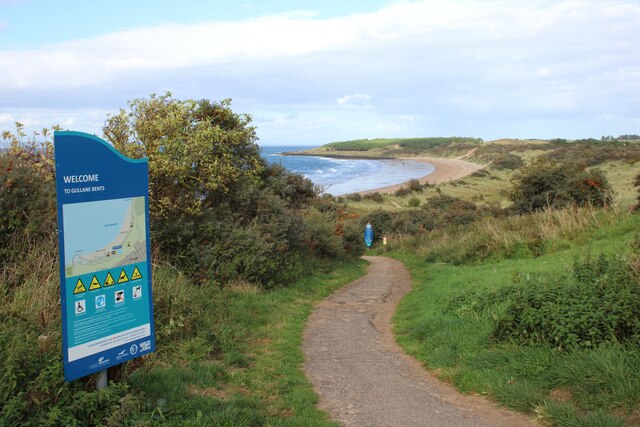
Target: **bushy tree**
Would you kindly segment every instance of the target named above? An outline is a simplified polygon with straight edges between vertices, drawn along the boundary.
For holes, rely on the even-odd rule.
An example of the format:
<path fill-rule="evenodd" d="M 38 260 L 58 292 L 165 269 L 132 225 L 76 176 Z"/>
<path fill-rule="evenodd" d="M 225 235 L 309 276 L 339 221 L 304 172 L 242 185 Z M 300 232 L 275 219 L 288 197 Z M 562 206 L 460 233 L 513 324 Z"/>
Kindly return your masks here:
<path fill-rule="evenodd" d="M 596 169 L 590 170 L 575 164 L 559 163 L 543 157 L 534 161 L 513 177 L 512 182 L 512 187 L 509 193 L 515 211 L 521 213 L 531 212 L 549 207 L 554 208 L 561 208 L 571 204 L 604 206 L 609 201 L 612 191 L 604 174 Z"/>
<path fill-rule="evenodd" d="M 335 209 L 326 207 L 327 202 L 319 198 L 317 188 L 307 179 L 287 171 L 279 165 L 269 165 L 261 158 L 250 116 L 232 112 L 229 99 L 219 102 L 187 100 L 177 100 L 168 94 L 130 101 L 128 109 L 108 118 L 104 127 L 104 135 L 119 151 L 130 157 L 148 157 L 150 173 L 150 206 L 152 241 L 155 249 L 198 281 L 215 281 L 223 283 L 236 279 L 243 279 L 269 287 L 291 281 L 299 274 L 305 259 L 341 257 L 348 255 L 342 235 L 336 233 L 339 226 Z"/>
<path fill-rule="evenodd" d="M 213 103 L 207 100 L 177 100 L 168 93 L 160 96 L 153 95 L 148 99 L 137 99 L 129 102 L 129 111 L 121 109 L 119 113 L 108 118 L 103 128 L 105 137 L 122 153 L 133 158 L 148 157 L 150 172 L 150 209 L 152 218 L 164 218 L 173 216 L 179 211 L 197 214 L 207 205 L 214 204 L 218 195 L 233 193 L 242 185 L 255 183 L 264 167 L 256 141 L 255 129 L 250 124 L 251 116 L 236 114 L 230 109 L 230 100 Z"/>

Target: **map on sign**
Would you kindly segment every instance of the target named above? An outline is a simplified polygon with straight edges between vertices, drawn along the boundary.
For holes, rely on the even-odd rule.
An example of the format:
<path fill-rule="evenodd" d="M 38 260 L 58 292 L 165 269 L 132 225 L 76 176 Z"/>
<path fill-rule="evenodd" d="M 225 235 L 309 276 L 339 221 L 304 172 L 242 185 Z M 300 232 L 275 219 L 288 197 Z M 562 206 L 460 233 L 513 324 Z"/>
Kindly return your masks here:
<path fill-rule="evenodd" d="M 67 277 L 76 276 L 96 271 L 109 269 L 147 260 L 145 234 L 146 230 L 145 205 L 145 197 L 128 198 L 69 204 L 63 205 L 65 268 Z"/>

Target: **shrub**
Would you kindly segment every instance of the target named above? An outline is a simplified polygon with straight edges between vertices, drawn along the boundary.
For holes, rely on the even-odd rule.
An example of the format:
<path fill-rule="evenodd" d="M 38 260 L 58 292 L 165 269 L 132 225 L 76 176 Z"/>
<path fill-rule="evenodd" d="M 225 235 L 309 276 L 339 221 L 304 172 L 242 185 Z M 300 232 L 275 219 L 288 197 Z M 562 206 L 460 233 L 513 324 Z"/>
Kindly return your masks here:
<path fill-rule="evenodd" d="M 363 230 L 366 223 L 370 221 L 374 229 L 374 239 L 379 240 L 383 234 L 388 235 L 402 235 L 411 234 L 411 235 L 435 228 L 435 220 L 431 213 L 422 209 L 408 209 L 400 212 L 393 212 L 381 210 L 376 210 L 361 218 L 357 223 L 360 230 Z"/>
<path fill-rule="evenodd" d="M 571 204 L 603 206 L 609 202 L 612 191 L 604 174 L 597 170 L 588 170 L 574 164 L 565 164 L 545 159 L 538 159 L 514 176 L 509 197 L 513 203 L 513 209 L 519 213 L 531 212 L 549 207 L 554 208 L 561 208 Z"/>
<path fill-rule="evenodd" d="M 401 187 L 395 191 L 394 195 L 398 197 L 405 197 L 410 194 L 411 194 L 411 190 L 409 188 L 405 187 Z"/>
<path fill-rule="evenodd" d="M 413 179 L 409 181 L 408 187 L 411 191 L 416 192 L 422 192 L 423 190 L 423 188 L 420 183 L 419 180 L 415 179 Z"/>
<path fill-rule="evenodd" d="M 511 170 L 517 169 L 523 166 L 524 162 L 521 157 L 511 153 L 504 153 L 499 156 L 491 163 L 491 167 L 495 169 L 502 170 L 506 169 Z"/>
<path fill-rule="evenodd" d="M 429 199 L 424 207 L 429 209 L 440 210 L 448 208 L 452 204 L 461 199 L 440 193 L 436 197 Z"/>
<path fill-rule="evenodd" d="M 418 198 L 414 197 L 408 201 L 408 206 L 411 207 L 417 207 L 420 205 L 420 201 Z"/>
<path fill-rule="evenodd" d="M 364 196 L 365 199 L 371 200 L 377 203 L 383 203 L 384 201 L 383 195 L 378 192 L 371 192 L 373 193 L 369 193 Z"/>
<path fill-rule="evenodd" d="M 54 348 L 48 352 L 37 351 L 38 345 L 38 335 L 30 324 L 26 323 L 16 315 L 12 316 L 3 312 L 0 318 L 0 356 L 3 360 L 0 385 L 0 425 L 12 426 L 17 425 L 78 425 L 78 420 L 87 425 L 100 425 L 106 417 L 118 411 L 118 404 L 129 388 L 124 384 L 112 384 L 106 391 L 95 391 L 94 384 L 84 380 L 65 383 L 62 371 L 60 340 L 55 340 Z"/>
<path fill-rule="evenodd" d="M 50 232 L 55 223 L 55 187 L 52 181 L 45 181 L 27 164 L 18 157 L 9 153 L 0 153 L 0 202 L 0 260 L 7 260 L 16 249 L 9 245 L 10 238 L 17 233 L 42 235 Z"/>
<path fill-rule="evenodd" d="M 348 194 L 344 197 L 348 200 L 358 202 L 362 200 L 362 197 L 360 193 L 351 193 L 353 194 Z"/>
<path fill-rule="evenodd" d="M 571 275 L 557 278 L 545 277 L 540 278 L 538 283 L 531 280 L 516 288 L 509 288 L 505 292 L 510 293 L 510 303 L 504 315 L 494 325 L 492 336 L 499 341 L 514 341 L 522 344 L 549 345 L 560 350 L 575 350 L 581 348 L 591 348 L 607 342 L 637 342 L 640 338 L 640 319 L 637 314 L 640 310 L 640 288 L 627 259 L 601 256 L 597 258 L 588 258 L 575 261 Z"/>

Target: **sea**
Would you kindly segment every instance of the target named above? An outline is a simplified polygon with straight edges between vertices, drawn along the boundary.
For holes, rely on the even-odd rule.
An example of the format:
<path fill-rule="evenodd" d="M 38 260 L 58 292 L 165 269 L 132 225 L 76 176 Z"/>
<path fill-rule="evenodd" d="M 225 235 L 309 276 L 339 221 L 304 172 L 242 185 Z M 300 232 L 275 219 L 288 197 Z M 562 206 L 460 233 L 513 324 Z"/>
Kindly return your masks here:
<path fill-rule="evenodd" d="M 288 170 L 303 175 L 317 185 L 324 189 L 324 192 L 336 196 L 380 188 L 405 182 L 411 179 L 418 179 L 434 171 L 434 167 L 429 163 L 405 160 L 344 159 L 310 156 L 282 155 L 286 152 L 295 152 L 315 148 L 310 146 L 262 146 L 262 155 L 267 162 L 280 164 Z"/>

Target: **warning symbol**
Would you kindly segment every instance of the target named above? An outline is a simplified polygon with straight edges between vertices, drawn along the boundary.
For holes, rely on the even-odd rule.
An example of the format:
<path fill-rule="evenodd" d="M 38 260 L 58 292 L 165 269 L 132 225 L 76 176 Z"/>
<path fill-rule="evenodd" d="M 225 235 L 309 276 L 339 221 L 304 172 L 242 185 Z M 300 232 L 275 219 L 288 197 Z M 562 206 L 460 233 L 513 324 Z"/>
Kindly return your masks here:
<path fill-rule="evenodd" d="M 90 288 L 89 289 L 90 291 L 98 289 L 102 288 L 101 287 L 101 285 L 99 281 L 96 276 L 97 275 L 94 275 L 90 284 Z"/>
<path fill-rule="evenodd" d="M 137 280 L 142 278 L 142 276 L 137 266 L 136 266 L 133 271 L 131 280 Z"/>
<path fill-rule="evenodd" d="M 130 281 L 124 269 L 122 269 L 118 280 L 118 283 L 122 283 Z"/>
<path fill-rule="evenodd" d="M 73 294 L 77 294 L 86 292 L 87 291 L 81 279 L 78 279 L 77 283 L 74 290 Z"/>
<path fill-rule="evenodd" d="M 114 285 L 116 283 L 113 277 L 110 272 L 108 272 L 104 285 L 105 287 Z"/>

